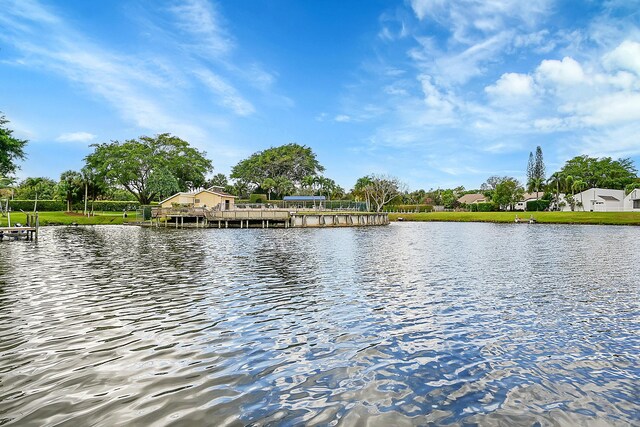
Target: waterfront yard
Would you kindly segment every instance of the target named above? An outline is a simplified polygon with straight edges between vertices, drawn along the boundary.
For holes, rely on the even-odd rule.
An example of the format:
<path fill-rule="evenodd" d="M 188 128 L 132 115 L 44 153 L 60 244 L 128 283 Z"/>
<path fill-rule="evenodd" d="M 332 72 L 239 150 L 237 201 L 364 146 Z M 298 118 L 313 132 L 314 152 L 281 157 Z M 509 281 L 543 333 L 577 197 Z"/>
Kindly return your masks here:
<path fill-rule="evenodd" d="M 575 224 L 597 224 L 620 225 L 640 225 L 640 212 L 429 212 L 427 213 L 390 213 L 389 217 L 391 221 L 397 221 L 400 217 L 405 221 L 434 221 L 457 222 L 482 222 L 505 223 L 513 223 L 517 214 L 520 219 L 527 220 L 532 214 L 538 223 Z"/>
<path fill-rule="evenodd" d="M 89 217 L 85 216 L 81 213 L 67 212 L 39 212 L 39 222 L 41 226 L 52 225 L 70 225 L 74 224 L 83 225 L 120 225 L 126 222 L 131 222 L 136 220 L 136 212 L 127 212 L 127 218 L 123 218 L 122 212 L 103 212 L 97 213 L 93 216 Z M 18 223 L 26 224 L 26 215 L 21 212 L 11 212 L 11 225 Z M 0 217 L 0 226 L 7 226 L 7 217 Z"/>

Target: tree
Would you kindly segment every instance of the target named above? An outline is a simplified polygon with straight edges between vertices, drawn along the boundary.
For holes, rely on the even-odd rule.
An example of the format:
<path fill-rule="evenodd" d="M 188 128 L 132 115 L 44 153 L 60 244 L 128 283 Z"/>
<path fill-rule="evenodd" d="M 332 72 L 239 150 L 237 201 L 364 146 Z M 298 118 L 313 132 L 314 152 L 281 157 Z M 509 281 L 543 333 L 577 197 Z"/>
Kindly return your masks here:
<path fill-rule="evenodd" d="M 556 207 L 556 209 L 559 208 L 560 198 L 560 186 L 563 180 L 562 176 L 559 172 L 555 172 L 550 176 L 548 181 L 547 182 L 548 186 L 549 186 L 555 190 L 555 200 L 554 200 Z"/>
<path fill-rule="evenodd" d="M 180 186 L 178 181 L 174 175 L 167 169 L 162 167 L 153 171 L 148 180 L 148 188 L 150 192 L 156 194 L 159 201 L 163 200 L 168 197 L 180 191 Z"/>
<path fill-rule="evenodd" d="M 176 179 L 180 191 L 186 191 L 203 186 L 206 182 L 205 175 L 213 169 L 211 161 L 206 158 L 206 153 L 191 147 L 189 143 L 177 137 L 165 133 L 152 137 L 142 136 L 137 139 L 129 140 L 124 142 L 114 141 L 110 143 L 93 144 L 94 152 L 86 157 L 87 165 L 98 172 L 107 182 L 121 186 L 133 194 L 141 204 L 147 204 L 157 196 L 158 188 L 149 187 L 149 181 L 155 171 L 162 170 L 171 175 Z"/>
<path fill-rule="evenodd" d="M 13 137 L 13 131 L 4 125 L 10 122 L 0 112 L 0 178 L 8 176 L 14 173 L 18 168 L 15 162 L 18 160 L 23 160 L 25 157 L 24 148 L 28 141 Z"/>
<path fill-rule="evenodd" d="M 366 177 L 359 178 L 353 188 L 352 193 L 354 194 L 356 201 L 365 201 L 367 210 L 371 210 L 371 204 L 370 195 L 367 189 L 372 183 L 372 177 L 368 176 L 364 176 Z"/>
<path fill-rule="evenodd" d="M 530 192 L 536 191 L 536 199 L 539 199 L 539 193 L 544 184 L 545 178 L 545 168 L 541 146 L 537 146 L 535 157 L 530 151 L 527 169 L 527 190 Z"/>
<path fill-rule="evenodd" d="M 272 178 L 265 178 L 260 185 L 260 186 L 263 190 L 267 191 L 268 196 L 268 200 L 271 200 L 271 194 L 274 190 L 276 185 L 276 181 Z"/>
<path fill-rule="evenodd" d="M 285 177 L 279 176 L 274 179 L 275 184 L 274 188 L 276 192 L 281 198 L 285 196 L 293 194 L 295 191 L 295 186 L 292 181 Z"/>
<path fill-rule="evenodd" d="M 57 192 L 57 186 L 56 182 L 49 178 L 43 177 L 29 177 L 20 182 L 16 190 L 16 196 L 18 199 L 29 200 L 34 200 L 34 213 L 37 209 L 37 201 L 44 199 L 54 199 Z"/>
<path fill-rule="evenodd" d="M 511 210 L 513 210 L 517 202 L 521 200 L 524 192 L 524 190 L 518 180 L 514 178 L 508 177 L 498 184 L 494 192 L 493 202 L 503 207 L 507 207 Z"/>
<path fill-rule="evenodd" d="M 372 205 L 376 212 L 381 212 L 384 206 L 400 195 L 406 190 L 406 185 L 397 178 L 389 175 L 377 175 L 373 175 L 360 178 L 356 184 L 356 187 L 360 187 L 358 191 L 363 191 L 367 199 L 368 209 L 370 204 Z"/>
<path fill-rule="evenodd" d="M 580 202 L 579 206 L 583 208 L 582 192 L 586 187 L 586 183 L 583 181 L 578 179 L 573 182 L 572 187 L 572 195 L 576 193 L 576 192 L 580 193 Z"/>
<path fill-rule="evenodd" d="M 221 173 L 217 173 L 219 174 L 214 175 L 211 179 L 206 182 L 205 187 L 209 188 L 212 187 L 219 187 L 226 188 L 229 184 L 228 180 L 225 174 Z"/>
<path fill-rule="evenodd" d="M 256 152 L 246 159 L 240 162 L 232 168 L 231 178 L 242 180 L 253 185 L 258 186 L 267 178 L 285 177 L 296 185 L 300 185 L 306 176 L 315 176 L 324 171 L 324 167 L 319 164 L 311 148 L 297 144 L 293 143 L 276 147 L 272 147 L 263 151 Z"/>
<path fill-rule="evenodd" d="M 526 177 L 527 175 L 527 183 L 529 183 L 534 179 L 535 175 L 535 161 L 534 156 L 532 152 L 530 152 L 529 155 L 528 163 L 527 168 L 527 172 Z"/>
<path fill-rule="evenodd" d="M 67 202 L 67 212 L 71 211 L 71 206 L 73 202 L 78 200 L 78 196 L 82 194 L 83 184 L 83 178 L 81 174 L 72 170 L 67 170 L 61 174 L 57 188 L 59 193 Z"/>
<path fill-rule="evenodd" d="M 622 158 L 614 161 L 611 157 L 594 158 L 584 155 L 575 157 L 567 161 L 559 173 L 564 176 L 571 176 L 584 182 L 587 188 L 599 188 L 622 189 L 627 185 L 633 182 L 637 179 L 637 171 L 632 160 L 628 158 Z"/>

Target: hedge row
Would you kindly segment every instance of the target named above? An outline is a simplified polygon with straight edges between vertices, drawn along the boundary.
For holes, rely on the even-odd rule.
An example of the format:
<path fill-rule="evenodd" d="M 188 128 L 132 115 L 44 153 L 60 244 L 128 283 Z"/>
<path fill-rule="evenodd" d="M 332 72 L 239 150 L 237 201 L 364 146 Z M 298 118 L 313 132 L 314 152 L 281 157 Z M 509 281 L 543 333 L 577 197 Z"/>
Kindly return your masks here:
<path fill-rule="evenodd" d="M 96 211 L 106 211 L 113 212 L 127 210 L 134 210 L 139 207 L 139 203 L 136 201 L 94 201 L 87 204 L 88 209 Z M 37 211 L 66 211 L 68 202 L 60 200 L 37 200 Z M 13 212 L 22 210 L 27 211 L 33 211 L 35 200 L 9 200 L 9 206 Z M 84 210 L 84 202 L 72 203 L 72 210 Z"/>
<path fill-rule="evenodd" d="M 526 205 L 526 210 L 529 211 L 544 211 L 548 209 L 550 204 L 550 200 L 534 200 L 532 201 L 528 201 Z"/>
<path fill-rule="evenodd" d="M 486 212 L 499 211 L 500 209 L 498 205 L 494 203 L 488 202 L 484 203 L 473 203 L 468 205 L 471 212 Z"/>
<path fill-rule="evenodd" d="M 410 204 L 408 205 L 395 205 L 384 207 L 384 211 L 390 212 L 395 211 L 399 211 L 408 212 L 406 211 L 415 212 L 433 212 L 433 206 L 425 204 Z"/>
<path fill-rule="evenodd" d="M 37 200 L 37 211 L 65 211 L 67 207 L 66 201 L 54 200 Z M 35 200 L 9 200 L 9 206 L 12 211 L 33 211 L 35 202 Z"/>

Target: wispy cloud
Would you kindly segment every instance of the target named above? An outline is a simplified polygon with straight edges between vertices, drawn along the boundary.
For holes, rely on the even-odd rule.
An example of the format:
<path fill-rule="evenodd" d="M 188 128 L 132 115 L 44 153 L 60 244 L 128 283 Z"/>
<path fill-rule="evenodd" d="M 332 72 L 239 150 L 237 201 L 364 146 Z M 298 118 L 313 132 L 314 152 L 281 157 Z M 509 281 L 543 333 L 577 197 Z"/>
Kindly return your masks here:
<path fill-rule="evenodd" d="M 81 142 L 85 143 L 94 140 L 97 136 L 91 133 L 87 132 L 72 132 L 70 133 L 64 133 L 57 137 L 55 141 L 64 142 Z"/>

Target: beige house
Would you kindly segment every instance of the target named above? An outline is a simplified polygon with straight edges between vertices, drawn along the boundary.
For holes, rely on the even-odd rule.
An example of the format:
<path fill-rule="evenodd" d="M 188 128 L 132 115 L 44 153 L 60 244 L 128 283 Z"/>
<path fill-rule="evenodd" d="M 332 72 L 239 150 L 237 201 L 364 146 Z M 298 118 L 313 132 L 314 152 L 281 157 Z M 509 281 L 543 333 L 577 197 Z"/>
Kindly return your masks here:
<path fill-rule="evenodd" d="M 225 193 L 218 187 L 211 187 L 211 188 L 189 193 L 178 193 L 160 202 L 160 206 L 163 208 L 170 208 L 175 206 L 194 207 L 200 208 L 204 207 L 209 208 L 217 208 L 223 210 L 229 210 L 234 209 L 236 196 Z"/>
<path fill-rule="evenodd" d="M 483 203 L 487 202 L 487 198 L 482 194 L 476 193 L 472 193 L 474 194 L 466 194 L 459 198 L 458 201 L 461 204 L 466 204 Z"/>

